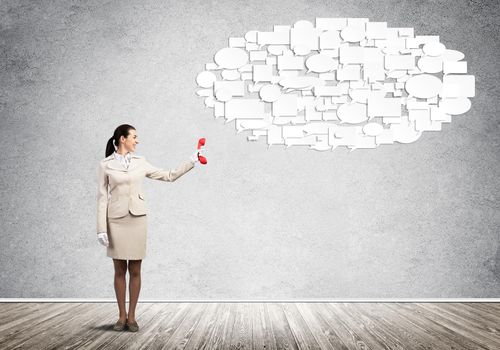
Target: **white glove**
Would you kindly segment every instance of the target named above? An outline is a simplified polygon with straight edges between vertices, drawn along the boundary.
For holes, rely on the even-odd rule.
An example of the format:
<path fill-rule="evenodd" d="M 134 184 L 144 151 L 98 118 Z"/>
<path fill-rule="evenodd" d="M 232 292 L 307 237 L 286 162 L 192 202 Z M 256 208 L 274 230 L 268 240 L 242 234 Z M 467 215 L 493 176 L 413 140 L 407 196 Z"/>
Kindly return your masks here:
<path fill-rule="evenodd" d="M 99 243 L 107 247 L 109 244 L 108 237 L 106 232 L 102 232 L 97 235 Z"/>
<path fill-rule="evenodd" d="M 201 149 L 198 149 L 191 155 L 190 160 L 194 162 L 196 166 L 196 163 L 199 162 L 198 155 L 198 154 L 203 155 L 202 152 L 204 151 L 202 147 Z"/>

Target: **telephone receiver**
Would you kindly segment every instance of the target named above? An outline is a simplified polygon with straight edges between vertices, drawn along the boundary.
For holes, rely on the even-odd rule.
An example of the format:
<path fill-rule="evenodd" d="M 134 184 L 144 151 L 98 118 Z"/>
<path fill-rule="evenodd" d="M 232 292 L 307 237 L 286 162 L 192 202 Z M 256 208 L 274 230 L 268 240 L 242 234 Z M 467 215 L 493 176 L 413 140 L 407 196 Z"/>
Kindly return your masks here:
<path fill-rule="evenodd" d="M 198 142 L 198 144 L 197 149 L 201 149 L 205 144 L 205 138 L 200 138 Z M 207 159 L 203 156 L 199 154 L 198 155 L 198 160 L 199 160 L 201 164 L 207 164 Z"/>

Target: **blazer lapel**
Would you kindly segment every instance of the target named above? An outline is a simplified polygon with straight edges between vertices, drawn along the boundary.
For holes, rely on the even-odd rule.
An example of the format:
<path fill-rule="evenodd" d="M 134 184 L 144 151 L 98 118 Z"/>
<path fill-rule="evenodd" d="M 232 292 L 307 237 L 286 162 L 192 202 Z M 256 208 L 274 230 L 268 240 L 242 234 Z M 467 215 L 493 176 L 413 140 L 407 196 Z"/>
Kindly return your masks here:
<path fill-rule="evenodd" d="M 131 170 L 132 170 L 138 166 L 140 162 L 139 161 L 140 156 L 134 155 L 132 155 L 129 165 L 128 169 L 123 166 L 118 160 L 113 157 L 108 163 L 108 168 L 121 171 L 127 172 Z"/>
<path fill-rule="evenodd" d="M 140 164 L 139 158 L 141 158 L 141 157 L 136 155 L 132 155 L 131 159 L 129 164 L 128 171 L 132 170 L 139 166 Z"/>

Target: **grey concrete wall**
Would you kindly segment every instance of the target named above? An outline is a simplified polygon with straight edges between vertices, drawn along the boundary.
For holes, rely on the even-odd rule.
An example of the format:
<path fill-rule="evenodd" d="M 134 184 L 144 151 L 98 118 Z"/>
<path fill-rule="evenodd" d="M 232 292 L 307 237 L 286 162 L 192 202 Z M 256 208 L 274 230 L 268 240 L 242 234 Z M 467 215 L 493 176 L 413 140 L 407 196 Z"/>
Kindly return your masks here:
<path fill-rule="evenodd" d="M 148 255 L 143 262 L 141 298 L 196 299 L 262 299 L 500 297 L 499 219 L 499 69 L 499 10 L 498 1 L 245 1 L 1 1 L 0 5 L 0 74 L 1 172 L 0 297 L 114 297 L 112 261 L 96 240 L 95 217 L 98 161 L 104 157 L 105 144 L 116 126 L 124 122 L 136 126 L 140 141 L 137 151 L 155 165 L 171 169 L 191 154 L 198 137 L 206 137 L 209 166 L 196 168 L 173 184 L 145 179 L 149 209 Z M 456 117 L 439 132 L 426 132 L 416 143 L 387 145 L 371 150 L 316 152 L 300 147 L 267 149 L 264 141 L 251 142 L 204 108 L 202 99 L 196 96 L 195 77 L 218 49 L 225 47 L 229 36 L 241 36 L 250 30 L 271 31 L 275 24 L 290 25 L 301 19 L 313 21 L 317 17 L 366 17 L 373 21 L 387 21 L 389 27 L 415 27 L 415 33 L 438 35 L 447 47 L 464 52 L 470 74 L 476 75 L 476 93 L 469 113 Z"/>

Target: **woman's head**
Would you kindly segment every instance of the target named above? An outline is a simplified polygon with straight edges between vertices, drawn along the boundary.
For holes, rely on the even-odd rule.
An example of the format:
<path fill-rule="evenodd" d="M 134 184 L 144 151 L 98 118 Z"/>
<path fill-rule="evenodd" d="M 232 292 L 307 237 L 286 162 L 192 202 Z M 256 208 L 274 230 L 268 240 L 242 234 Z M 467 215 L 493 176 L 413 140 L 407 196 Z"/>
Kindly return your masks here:
<path fill-rule="evenodd" d="M 133 126 L 126 124 L 122 124 L 116 128 L 112 137 L 108 140 L 106 148 L 106 157 L 112 154 L 115 150 L 119 150 L 121 148 L 125 152 L 135 152 L 135 145 L 139 143 L 137 137 L 136 130 Z"/>

